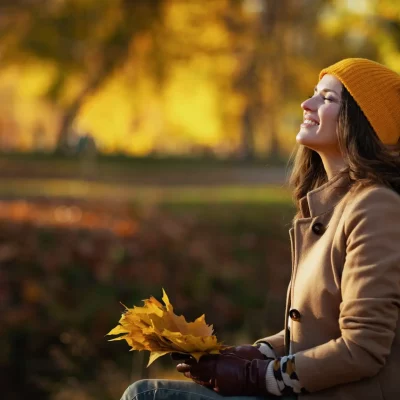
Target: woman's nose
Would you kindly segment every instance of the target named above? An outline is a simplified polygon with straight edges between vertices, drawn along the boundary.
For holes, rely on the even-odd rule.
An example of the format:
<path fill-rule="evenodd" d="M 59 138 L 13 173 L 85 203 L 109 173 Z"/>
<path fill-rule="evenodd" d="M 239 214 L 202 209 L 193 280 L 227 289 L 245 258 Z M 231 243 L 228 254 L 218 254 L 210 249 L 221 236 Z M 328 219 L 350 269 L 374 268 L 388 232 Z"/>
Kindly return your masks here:
<path fill-rule="evenodd" d="M 316 106 L 315 103 L 315 99 L 312 97 L 307 99 L 301 103 L 301 108 L 306 111 L 307 110 L 315 110 Z"/>

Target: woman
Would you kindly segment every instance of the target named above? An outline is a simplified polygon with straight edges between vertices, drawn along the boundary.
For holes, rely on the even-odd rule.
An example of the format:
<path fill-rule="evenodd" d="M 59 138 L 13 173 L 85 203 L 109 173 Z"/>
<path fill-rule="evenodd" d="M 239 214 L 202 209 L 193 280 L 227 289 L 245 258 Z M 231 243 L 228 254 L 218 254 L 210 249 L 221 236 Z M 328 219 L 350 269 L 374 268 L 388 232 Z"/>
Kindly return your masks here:
<path fill-rule="evenodd" d="M 299 147 L 295 160 L 291 181 L 298 210 L 290 234 L 292 249 L 292 277 L 288 288 L 284 330 L 276 335 L 258 340 L 254 346 L 246 345 L 226 350 L 222 355 L 202 357 L 198 363 L 187 360 L 176 368 L 194 381 L 140 381 L 128 388 L 122 400 L 143 399 L 147 396 L 221 399 L 220 395 L 294 398 L 322 400 L 329 399 L 347 400 L 370 399 L 396 400 L 400 398 L 400 326 L 399 321 L 400 297 L 400 76 L 382 65 L 366 59 L 345 59 L 321 71 L 320 80 L 311 97 L 302 104 L 304 119 L 297 137 Z"/>

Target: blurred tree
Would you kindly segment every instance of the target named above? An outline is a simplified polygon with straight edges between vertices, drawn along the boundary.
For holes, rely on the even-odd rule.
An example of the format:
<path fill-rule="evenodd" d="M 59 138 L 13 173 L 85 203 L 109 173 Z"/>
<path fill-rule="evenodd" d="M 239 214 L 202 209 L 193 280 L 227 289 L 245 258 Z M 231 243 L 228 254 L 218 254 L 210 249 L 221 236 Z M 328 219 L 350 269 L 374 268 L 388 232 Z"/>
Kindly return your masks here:
<path fill-rule="evenodd" d="M 359 20 L 356 39 L 364 43 L 369 42 L 374 44 L 377 50 L 377 59 L 400 74 L 400 3 L 395 0 L 381 0 L 379 1 L 366 2 L 365 6 L 361 10 L 355 8 L 348 11 L 352 18 Z"/>
<path fill-rule="evenodd" d="M 156 31 L 162 23 L 162 12 L 163 0 L 116 0 L 111 2 L 106 0 L 44 0 L 39 2 L 26 0 L 1 2 L 0 32 L 3 37 L 0 47 L 4 61 L 13 62 L 27 60 L 31 58 L 39 59 L 55 67 L 54 77 L 46 96 L 59 107 L 62 113 L 57 139 L 57 147 L 61 150 L 66 149 L 68 142 L 68 135 L 72 128 L 74 121 L 86 99 L 101 87 L 104 83 L 128 58 L 135 59 L 136 41 L 148 36 L 152 45 L 147 60 L 150 72 L 154 73 L 157 79 L 162 79 L 162 65 L 155 53 L 160 50 L 157 40 L 153 40 L 156 36 Z"/>

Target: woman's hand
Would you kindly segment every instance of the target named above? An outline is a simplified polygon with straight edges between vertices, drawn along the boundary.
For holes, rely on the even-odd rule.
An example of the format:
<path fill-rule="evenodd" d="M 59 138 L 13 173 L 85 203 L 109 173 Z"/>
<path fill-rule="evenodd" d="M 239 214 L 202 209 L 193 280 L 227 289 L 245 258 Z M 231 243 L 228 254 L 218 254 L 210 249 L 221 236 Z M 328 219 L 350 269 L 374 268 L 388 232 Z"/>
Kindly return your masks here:
<path fill-rule="evenodd" d="M 268 394 L 266 387 L 266 373 L 268 365 L 271 361 L 258 358 L 253 358 L 251 361 L 240 357 L 233 353 L 229 353 L 226 349 L 223 354 L 215 355 L 207 355 L 200 358 L 199 363 L 191 359 L 177 365 L 177 370 L 197 383 L 207 387 L 223 395 L 246 395 L 251 396 Z"/>

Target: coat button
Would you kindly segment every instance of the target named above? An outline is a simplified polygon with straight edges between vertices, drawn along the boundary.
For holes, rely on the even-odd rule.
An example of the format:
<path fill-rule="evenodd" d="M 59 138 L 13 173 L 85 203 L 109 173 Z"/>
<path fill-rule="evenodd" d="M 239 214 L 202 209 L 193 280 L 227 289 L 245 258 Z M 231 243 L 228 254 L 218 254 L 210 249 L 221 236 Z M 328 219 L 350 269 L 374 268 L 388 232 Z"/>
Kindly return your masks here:
<path fill-rule="evenodd" d="M 312 225 L 312 231 L 317 235 L 321 235 L 325 232 L 325 228 L 323 224 L 319 222 L 316 222 L 316 223 Z"/>
<path fill-rule="evenodd" d="M 296 309 L 291 309 L 289 312 L 289 314 L 290 318 L 294 321 L 299 321 L 301 319 L 301 315 L 299 311 Z"/>

